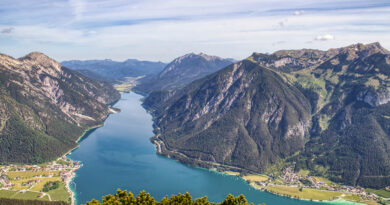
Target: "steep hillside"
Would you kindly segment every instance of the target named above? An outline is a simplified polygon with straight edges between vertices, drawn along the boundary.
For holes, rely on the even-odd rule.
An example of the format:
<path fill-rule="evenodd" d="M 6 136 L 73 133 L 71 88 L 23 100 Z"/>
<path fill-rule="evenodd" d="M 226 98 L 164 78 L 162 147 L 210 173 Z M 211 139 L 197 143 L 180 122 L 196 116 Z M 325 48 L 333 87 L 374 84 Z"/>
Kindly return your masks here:
<path fill-rule="evenodd" d="M 310 50 L 306 49 L 300 50 L 279 51 L 269 55 L 255 53 L 247 59 L 237 63 L 216 73 L 196 81 L 179 90 L 155 92 L 149 95 L 144 102 L 144 106 L 154 111 L 156 134 L 154 140 L 162 154 L 170 155 L 188 163 L 196 163 L 202 165 L 202 161 L 237 167 L 258 172 L 265 172 L 296 164 L 295 169 L 309 169 L 313 175 L 325 176 L 335 181 L 347 184 L 380 188 L 390 185 L 390 53 L 377 43 L 363 45 L 363 43 L 326 51 Z"/>
<path fill-rule="evenodd" d="M 298 168 L 310 168 L 314 173 L 327 176 L 333 180 L 349 184 L 376 187 L 384 187 L 390 184 L 390 121 L 388 117 L 390 96 L 390 71 L 390 56 L 388 51 L 384 49 L 378 44 L 370 44 L 366 45 L 358 44 L 339 49 L 339 53 L 317 67 L 312 71 L 311 81 L 323 81 L 325 89 L 311 89 L 314 93 L 318 93 L 317 111 L 313 114 L 313 122 L 312 137 L 301 157 Z M 298 79 L 307 74 L 298 73 Z"/>
<path fill-rule="evenodd" d="M 140 81 L 140 84 L 136 86 L 135 90 L 145 93 L 149 93 L 153 91 L 164 90 L 170 90 L 182 87 L 187 84 L 195 80 L 217 71 L 233 63 L 229 60 L 214 56 L 209 56 L 202 53 L 198 54 L 191 53 L 177 58 L 170 63 L 156 76 L 150 78 L 146 78 Z"/>
<path fill-rule="evenodd" d="M 184 92 L 179 92 L 174 96 L 177 100 L 164 109 L 159 110 L 156 120 L 156 125 L 159 129 L 159 135 L 157 139 L 161 139 L 168 150 L 175 150 L 191 158 L 231 165 L 254 171 L 261 170 L 281 157 L 289 156 L 302 149 L 307 138 L 310 125 L 310 103 L 299 90 L 285 83 L 279 75 L 273 71 L 259 66 L 251 61 L 245 60 L 229 67 L 217 73 L 195 82 L 186 87 Z"/>
<path fill-rule="evenodd" d="M 53 159 L 76 146 L 76 140 L 87 128 L 101 124 L 110 112 L 109 104 L 119 99 L 120 95 L 108 84 L 90 79 L 76 72 L 61 66 L 60 64 L 41 53 L 35 52 L 19 59 L 15 59 L 6 55 L 0 54 L 0 118 L 1 122 L 0 129 L 0 163 L 37 163 Z"/>
<path fill-rule="evenodd" d="M 110 60 L 90 60 L 82 61 L 78 60 L 64 61 L 60 63 L 67 67 L 78 71 L 93 79 L 102 80 L 113 83 L 121 81 L 127 77 L 150 76 L 156 75 L 163 70 L 166 65 L 167 64 L 160 62 L 140 61 L 133 59 L 129 59 L 123 62 L 119 62 Z"/>

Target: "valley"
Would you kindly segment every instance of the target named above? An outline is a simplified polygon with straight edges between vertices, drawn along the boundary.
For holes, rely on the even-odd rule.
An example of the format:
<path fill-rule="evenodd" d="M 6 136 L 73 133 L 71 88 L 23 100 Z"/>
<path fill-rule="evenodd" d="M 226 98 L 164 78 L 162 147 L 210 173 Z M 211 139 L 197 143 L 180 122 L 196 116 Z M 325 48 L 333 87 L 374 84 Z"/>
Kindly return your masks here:
<path fill-rule="evenodd" d="M 179 0 L 0 0 L 0 205 L 365 205 L 390 205 L 390 0 L 243 0 L 239 1 Z"/>
<path fill-rule="evenodd" d="M 74 90 L 62 91 L 65 87 L 45 88 L 47 92 L 32 95 L 29 106 L 39 114 L 28 118 L 18 110 L 14 118 L 4 117 L 1 129 L 10 129 L 9 125 L 24 126 L 23 121 L 27 122 L 27 129 L 34 129 L 50 137 L 50 123 L 39 110 L 39 103 L 48 100 L 60 109 L 54 112 L 66 114 L 61 120 L 77 128 L 64 130 L 74 131 L 71 138 L 66 134 L 72 145 L 67 147 L 68 155 L 54 161 L 49 160 L 67 151 L 62 151 L 43 160 L 30 155 L 30 161 L 6 162 L 2 169 L 1 193 L 16 199 L 35 199 L 47 201 L 61 201 L 78 204 L 113 191 L 116 187 L 128 189 L 134 192 L 141 191 L 138 186 L 144 187 L 157 197 L 189 190 L 196 197 L 207 195 L 215 201 L 220 201 L 228 192 L 233 191 L 238 194 L 250 186 L 252 191 L 246 193 L 248 200 L 256 203 L 279 204 L 280 196 L 302 200 L 296 204 L 320 202 L 348 204 L 359 203 L 370 204 L 387 203 L 388 197 L 387 184 L 387 144 L 388 104 L 389 100 L 387 72 L 389 52 L 378 43 L 368 44 L 357 44 L 327 51 L 311 50 L 286 50 L 268 54 L 255 53 L 244 60 L 235 62 L 206 54 L 188 54 L 175 59 L 158 72 L 143 70 L 147 75 L 126 76 L 124 68 L 107 83 L 99 82 L 99 75 L 109 72 L 110 66 L 91 71 L 93 65 L 113 63 L 96 61 L 71 61 L 70 65 L 86 66 L 88 78 L 59 64 L 41 53 L 33 53 L 17 60 L 3 55 L 3 72 L 7 72 L 10 67 L 17 69 L 36 66 L 42 70 L 25 71 L 29 77 L 38 74 L 40 81 L 26 86 L 54 86 L 53 79 L 62 79 L 61 74 L 71 79 L 76 76 L 82 81 L 91 83 L 84 95 L 88 106 L 78 109 L 80 101 L 65 97 Z M 121 182 L 114 177 L 125 170 L 139 177 L 141 173 L 128 167 L 133 166 L 141 168 L 165 164 L 162 157 L 154 158 L 156 152 L 190 166 L 185 172 L 208 178 L 217 176 L 213 175 L 194 174 L 202 167 L 240 180 L 243 184 L 236 187 L 236 181 L 220 192 L 204 192 L 185 184 L 178 184 L 168 192 L 162 191 L 157 179 L 151 180 L 151 173 L 144 175 L 144 180 L 131 186 L 136 178 L 128 177 Z M 4 99 L 22 104 L 19 95 L 25 96 L 26 85 L 4 95 Z M 146 150 L 150 150 L 140 158 L 153 159 L 152 163 L 133 157 Z M 87 191 L 92 184 L 96 187 L 102 187 L 101 191 Z M 5 79 L 3 90 L 13 90 Z M 144 109 L 154 117 L 147 122 Z M 63 99 L 68 99 L 76 104 L 63 105 Z M 356 126 L 365 126 L 367 130 L 358 132 Z M 365 165 L 359 168 L 345 169 L 357 164 Z M 184 69 L 186 78 L 176 75 Z M 102 165 L 106 167 L 102 173 L 96 172 Z M 373 137 L 375 144 L 365 142 Z M 44 187 L 53 187 L 53 190 L 43 191 Z M 348 144 L 353 137 L 355 144 Z M 119 101 L 118 91 L 123 93 Z M 132 92 L 143 93 L 142 97 Z M 47 165 L 36 165 L 50 161 Z M 103 139 L 102 145 L 95 144 Z M 103 86 L 105 90 L 96 89 Z M 156 150 L 151 149 L 154 143 Z M 368 152 L 377 153 L 371 156 Z M 168 174 L 165 180 L 172 177 Z"/>

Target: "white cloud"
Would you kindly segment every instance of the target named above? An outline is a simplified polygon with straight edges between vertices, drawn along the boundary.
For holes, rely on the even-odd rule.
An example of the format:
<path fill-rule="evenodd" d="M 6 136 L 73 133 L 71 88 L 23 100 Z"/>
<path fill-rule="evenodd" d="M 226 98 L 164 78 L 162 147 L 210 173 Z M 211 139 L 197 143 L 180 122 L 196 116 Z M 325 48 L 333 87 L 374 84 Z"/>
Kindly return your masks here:
<path fill-rule="evenodd" d="M 304 14 L 306 12 L 303 10 L 298 10 L 300 11 L 295 11 L 294 14 L 295 16 L 299 16 Z"/>
<path fill-rule="evenodd" d="M 83 13 L 85 12 L 86 2 L 83 1 L 85 0 L 69 0 L 69 4 L 72 9 L 73 9 L 74 19 L 74 20 L 78 21 L 82 19 Z"/>
<path fill-rule="evenodd" d="M 334 36 L 329 34 L 325 34 L 327 35 L 321 35 L 317 36 L 314 40 L 319 41 L 323 41 L 334 40 Z"/>
<path fill-rule="evenodd" d="M 288 4 L 281 0 L 244 0 L 240 1 L 232 0 L 131 0 L 72 0 L 66 1 L 48 0 L 24 0 L 16 1 L 17 5 L 12 4 L 13 0 L 1 0 L 0 7 L 2 14 L 0 20 L 0 31 L 9 28 L 15 28 L 8 35 L 0 35 L 0 42 L 3 52 L 11 51 L 20 56 L 25 54 L 28 49 L 47 51 L 49 56 L 53 54 L 60 60 L 67 59 L 110 58 L 118 60 L 133 58 L 168 61 L 180 55 L 190 52 L 204 52 L 224 57 L 243 58 L 255 51 L 266 52 L 283 49 L 297 49 L 307 46 L 320 49 L 344 46 L 352 43 L 378 41 L 390 49 L 390 7 L 365 8 L 364 5 L 372 5 L 364 1 L 342 3 L 336 0 L 325 0 L 320 3 L 316 0 L 295 0 Z"/>

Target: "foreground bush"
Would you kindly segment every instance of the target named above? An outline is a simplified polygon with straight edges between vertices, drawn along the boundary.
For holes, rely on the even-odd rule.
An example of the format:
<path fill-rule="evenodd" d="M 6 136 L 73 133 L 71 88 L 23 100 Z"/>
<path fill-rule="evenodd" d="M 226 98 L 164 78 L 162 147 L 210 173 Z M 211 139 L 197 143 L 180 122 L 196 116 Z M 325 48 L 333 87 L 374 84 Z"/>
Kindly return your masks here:
<path fill-rule="evenodd" d="M 208 201 L 207 197 L 198 198 L 194 200 L 189 193 L 174 195 L 170 197 L 166 196 L 160 202 L 155 200 L 150 194 L 143 191 L 136 197 L 130 192 L 124 191 L 118 189 L 116 195 L 109 195 L 102 197 L 103 204 L 95 199 L 87 203 L 87 205 L 215 205 L 216 203 L 210 202 Z M 221 205 L 248 205 L 246 198 L 242 195 L 235 197 L 233 195 L 229 194 L 224 201 L 216 204 Z"/>

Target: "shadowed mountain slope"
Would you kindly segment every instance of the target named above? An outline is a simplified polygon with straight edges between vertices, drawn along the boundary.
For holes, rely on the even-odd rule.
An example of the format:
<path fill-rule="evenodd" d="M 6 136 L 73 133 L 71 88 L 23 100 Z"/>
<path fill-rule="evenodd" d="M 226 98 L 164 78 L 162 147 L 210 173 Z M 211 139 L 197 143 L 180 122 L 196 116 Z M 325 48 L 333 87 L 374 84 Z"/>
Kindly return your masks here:
<path fill-rule="evenodd" d="M 153 140 L 161 146 L 161 153 L 175 157 L 185 162 L 207 166 L 219 164 L 236 167 L 251 171 L 268 173 L 283 167 L 295 165 L 296 170 L 309 169 L 313 175 L 325 176 L 335 181 L 347 184 L 380 188 L 390 185 L 390 53 L 378 43 L 356 44 L 341 48 L 322 51 L 308 49 L 280 51 L 270 54 L 261 54 L 255 53 L 247 59 L 236 63 L 215 73 L 193 82 L 178 90 L 154 92 L 145 99 L 144 106 L 154 111 L 156 136 Z"/>

